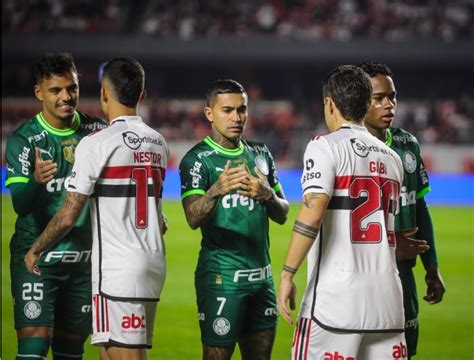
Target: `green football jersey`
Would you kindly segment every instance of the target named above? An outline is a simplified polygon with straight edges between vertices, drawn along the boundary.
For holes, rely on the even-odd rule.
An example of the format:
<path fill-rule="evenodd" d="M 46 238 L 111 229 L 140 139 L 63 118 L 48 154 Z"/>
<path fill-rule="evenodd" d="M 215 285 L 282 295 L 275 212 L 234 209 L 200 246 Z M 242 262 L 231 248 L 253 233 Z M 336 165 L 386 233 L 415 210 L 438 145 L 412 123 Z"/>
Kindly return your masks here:
<path fill-rule="evenodd" d="M 208 285 L 226 290 L 241 289 L 250 289 L 267 282 L 273 283 L 270 265 L 269 246 L 269 220 L 266 205 L 233 191 L 219 198 L 213 213 L 201 227 L 202 238 L 200 255 L 196 272 L 196 277 L 212 274 L 208 279 Z M 265 144 L 242 140 L 238 149 L 227 149 L 214 142 L 209 136 L 195 146 L 185 155 L 180 164 L 181 192 L 183 199 L 191 195 L 198 194 L 204 195 L 209 188 L 215 183 L 225 168 L 227 161 L 231 160 L 231 167 L 244 166 L 251 175 L 256 176 L 255 168 L 259 169 L 262 174 L 266 176 L 271 187 L 276 191 L 282 189 L 277 177 L 275 164 L 272 155 Z"/>
<path fill-rule="evenodd" d="M 404 130 L 399 128 L 391 128 L 387 130 L 387 137 L 386 144 L 396 152 L 400 157 L 402 161 L 404 169 L 404 178 L 400 193 L 399 207 L 395 219 L 395 227 L 396 231 L 414 228 L 417 226 L 416 215 L 416 202 L 430 191 L 430 187 L 428 177 L 421 155 L 420 146 L 415 136 Z"/>
<path fill-rule="evenodd" d="M 11 186 L 18 183 L 34 182 L 35 160 L 35 148 L 39 148 L 42 160 L 53 160 L 57 165 L 57 171 L 52 179 L 44 186 L 39 185 L 31 204 L 30 210 L 25 214 L 19 214 L 15 226 L 15 230 L 10 245 L 12 259 L 14 263 L 22 262 L 25 255 L 33 243 L 45 228 L 51 218 L 59 209 L 63 202 L 66 192 L 66 186 L 73 166 L 75 149 L 80 140 L 89 133 L 106 127 L 105 121 L 76 111 L 74 123 L 70 129 L 57 129 L 48 124 L 41 113 L 25 122 L 8 137 L 6 148 L 6 186 Z M 42 267 L 62 262 L 67 263 L 87 263 L 89 267 L 92 241 L 89 211 L 86 206 L 73 229 L 60 241 L 44 251 L 38 263 Z"/>

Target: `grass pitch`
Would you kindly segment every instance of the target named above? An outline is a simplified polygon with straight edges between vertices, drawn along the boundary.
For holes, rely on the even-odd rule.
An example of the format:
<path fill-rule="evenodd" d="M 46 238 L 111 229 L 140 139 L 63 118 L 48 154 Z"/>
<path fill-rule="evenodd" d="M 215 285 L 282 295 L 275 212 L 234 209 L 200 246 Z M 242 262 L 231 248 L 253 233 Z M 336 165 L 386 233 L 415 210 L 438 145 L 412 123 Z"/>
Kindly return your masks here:
<path fill-rule="evenodd" d="M 430 359 L 472 359 L 474 355 L 474 305 L 473 301 L 474 273 L 473 257 L 474 253 L 474 208 L 433 208 L 432 212 L 435 228 L 440 266 L 447 288 L 443 302 L 433 306 L 423 302 L 422 297 L 426 291 L 423 268 L 419 260 L 416 270 L 420 303 L 420 337 L 417 360 Z M 167 278 L 158 308 L 155 327 L 154 346 L 149 353 L 149 359 L 185 360 L 201 358 L 201 347 L 193 282 L 194 270 L 200 245 L 200 232 L 189 230 L 179 201 L 165 201 L 164 208 L 170 222 L 170 228 L 165 238 L 167 250 Z M 2 359 L 9 360 L 15 358 L 16 348 L 16 338 L 13 326 L 13 315 L 10 288 L 8 243 L 13 232 L 15 216 L 8 196 L 2 196 Z M 294 219 L 299 208 L 299 204 L 292 204 L 288 222 L 282 226 L 271 224 L 271 248 L 272 266 L 277 287 Z M 272 358 L 277 360 L 289 359 L 293 328 L 281 319 L 278 329 Z M 306 273 L 302 267 L 296 278 L 298 286 L 298 301 L 300 301 L 305 285 Z M 87 344 L 84 359 L 98 359 L 98 350 Z M 241 357 L 236 348 L 235 360 Z"/>

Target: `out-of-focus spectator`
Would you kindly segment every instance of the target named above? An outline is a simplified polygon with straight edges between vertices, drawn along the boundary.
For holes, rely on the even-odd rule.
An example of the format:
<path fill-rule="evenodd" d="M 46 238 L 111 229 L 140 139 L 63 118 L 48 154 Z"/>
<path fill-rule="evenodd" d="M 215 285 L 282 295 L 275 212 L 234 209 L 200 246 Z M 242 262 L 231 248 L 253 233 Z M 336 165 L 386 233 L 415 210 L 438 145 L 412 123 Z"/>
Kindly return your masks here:
<path fill-rule="evenodd" d="M 227 36 L 247 37 L 259 35 L 314 39 L 328 39 L 346 41 L 356 38 L 382 39 L 394 41 L 423 38 L 433 38 L 448 41 L 471 39 L 474 35 L 474 4 L 472 0 L 333 0 L 243 0 L 227 2 L 216 0 L 163 0 L 149 1 L 146 6 L 133 6 L 134 0 L 3 0 L 2 5 L 2 31 L 7 32 L 22 33 L 62 31 L 83 32 L 136 32 L 134 27 L 127 27 L 131 23 L 141 23 L 140 32 L 159 37 L 175 37 L 188 40 L 193 38 Z M 123 21 L 119 21 L 119 16 L 124 16 Z"/>
<path fill-rule="evenodd" d="M 107 32 L 118 31 L 117 26 L 120 13 L 119 0 L 72 0 L 68 1 L 56 0 L 2 0 L 2 32 L 5 33 L 68 32 L 91 33 Z"/>
<path fill-rule="evenodd" d="M 252 98 L 252 105 L 249 111 L 251 117 L 246 132 L 250 138 L 264 141 L 271 148 L 274 155 L 283 166 L 298 166 L 304 147 L 312 136 L 327 132 L 324 122 L 323 108 L 320 100 L 315 100 L 304 108 L 295 106 L 290 100 L 261 100 L 261 89 L 256 85 L 249 85 L 249 94 Z M 425 144 L 436 143 L 469 144 L 474 142 L 474 98 L 466 95 L 457 99 L 419 100 L 399 99 L 396 125 L 404 128 L 417 135 L 420 141 Z M 203 114 L 201 100 L 187 99 L 161 99 L 156 101 L 151 98 L 142 107 L 141 117 L 151 126 L 158 129 L 170 141 L 197 141 L 208 135 L 209 127 Z M 8 135 L 25 119 L 32 117 L 35 113 L 36 107 L 31 101 L 19 99 L 3 99 L 2 104 L 2 126 L 3 144 Z M 81 108 L 93 115 L 101 115 L 100 106 L 96 100 L 81 99 Z"/>

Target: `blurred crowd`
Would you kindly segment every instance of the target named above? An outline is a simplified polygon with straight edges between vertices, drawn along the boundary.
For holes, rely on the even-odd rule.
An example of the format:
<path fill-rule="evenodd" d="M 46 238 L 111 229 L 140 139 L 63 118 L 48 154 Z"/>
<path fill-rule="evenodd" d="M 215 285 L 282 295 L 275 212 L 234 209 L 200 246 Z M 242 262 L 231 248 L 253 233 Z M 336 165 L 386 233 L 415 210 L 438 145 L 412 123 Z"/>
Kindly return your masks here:
<path fill-rule="evenodd" d="M 69 32 L 102 33 L 106 32 L 141 33 L 159 37 L 177 37 L 185 40 L 202 37 L 230 36 L 245 37 L 267 35 L 300 39 L 327 39 L 345 41 L 356 38 L 381 39 L 393 41 L 422 38 L 434 38 L 449 41 L 472 38 L 474 34 L 474 2 L 470 0 L 249 0 L 230 1 L 210 0 L 150 0 L 146 1 L 118 0 L 2 0 L 2 31 L 17 33 L 48 32 Z"/>
<path fill-rule="evenodd" d="M 322 101 L 314 101 L 308 109 L 297 108 L 292 102 L 285 100 L 266 101 L 250 99 L 250 114 L 245 135 L 246 138 L 264 141 L 282 166 L 294 167 L 298 165 L 307 142 L 315 135 L 327 133 L 324 121 Z M 424 100 L 399 100 L 394 126 L 402 127 L 415 134 L 422 144 L 442 143 L 459 144 L 472 144 L 474 140 L 474 99 L 466 96 L 456 100 L 452 99 Z M 210 127 L 205 118 L 202 111 L 204 104 L 201 100 L 184 99 L 155 100 L 149 98 L 141 108 L 141 114 L 147 123 L 162 133 L 169 142 L 189 141 L 194 143 L 210 133 Z M 35 114 L 39 108 L 37 102 L 32 99 L 20 99 L 10 100 L 2 100 L 2 143 L 5 144 L 6 137 L 21 123 Z M 81 99 L 79 110 L 103 117 L 97 100 Z"/>

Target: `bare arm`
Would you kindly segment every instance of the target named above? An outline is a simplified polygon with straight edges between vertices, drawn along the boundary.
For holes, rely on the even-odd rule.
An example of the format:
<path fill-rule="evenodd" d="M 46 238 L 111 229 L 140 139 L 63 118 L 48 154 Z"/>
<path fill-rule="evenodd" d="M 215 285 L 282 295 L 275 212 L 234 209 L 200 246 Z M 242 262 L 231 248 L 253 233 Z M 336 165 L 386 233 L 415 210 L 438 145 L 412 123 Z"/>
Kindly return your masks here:
<path fill-rule="evenodd" d="M 76 222 L 89 197 L 89 196 L 68 191 L 66 197 L 60 209 L 49 222 L 47 226 L 32 246 L 25 256 L 25 263 L 28 271 L 38 273 L 38 271 L 33 271 L 42 251 L 51 245 L 57 242 L 65 236 L 69 232 Z"/>
<path fill-rule="evenodd" d="M 182 200 L 186 218 L 189 225 L 193 230 L 199 227 L 203 224 L 213 211 L 220 196 L 224 195 L 232 191 L 240 188 L 243 180 L 247 176 L 247 172 L 242 167 L 230 168 L 230 161 L 228 161 L 224 170 L 217 180 L 207 191 L 204 195 L 192 195 L 187 197 Z"/>
<path fill-rule="evenodd" d="M 310 249 L 319 232 L 330 197 L 325 194 L 308 193 L 304 197 L 303 202 L 293 228 L 293 230 L 283 270 L 281 274 L 281 278 L 278 296 L 278 305 L 280 312 L 285 320 L 292 324 L 291 312 L 286 305 L 289 299 L 291 311 L 295 309 L 295 305 L 296 287 L 293 281 L 294 276 Z"/>

